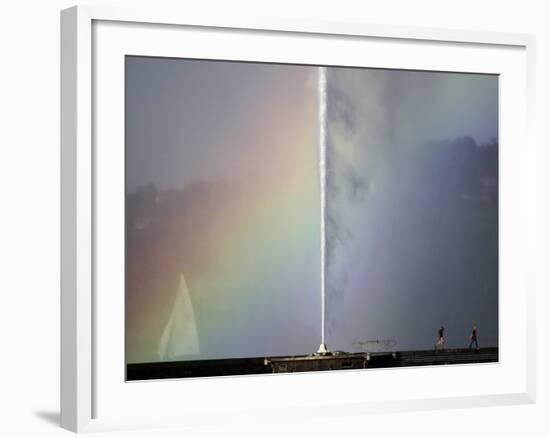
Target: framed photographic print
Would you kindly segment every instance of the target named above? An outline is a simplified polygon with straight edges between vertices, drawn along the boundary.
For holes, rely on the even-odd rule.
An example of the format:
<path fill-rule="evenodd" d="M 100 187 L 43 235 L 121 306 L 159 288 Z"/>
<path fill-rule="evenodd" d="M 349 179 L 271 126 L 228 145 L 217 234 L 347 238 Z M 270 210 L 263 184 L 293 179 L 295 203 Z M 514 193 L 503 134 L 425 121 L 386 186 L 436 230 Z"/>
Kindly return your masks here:
<path fill-rule="evenodd" d="M 525 35 L 267 19 L 222 18 L 76 6 L 62 12 L 62 426 L 75 431 L 232 421 L 237 418 L 331 414 L 531 402 L 534 398 L 534 325 L 532 267 L 534 187 L 532 134 L 534 37 Z"/>

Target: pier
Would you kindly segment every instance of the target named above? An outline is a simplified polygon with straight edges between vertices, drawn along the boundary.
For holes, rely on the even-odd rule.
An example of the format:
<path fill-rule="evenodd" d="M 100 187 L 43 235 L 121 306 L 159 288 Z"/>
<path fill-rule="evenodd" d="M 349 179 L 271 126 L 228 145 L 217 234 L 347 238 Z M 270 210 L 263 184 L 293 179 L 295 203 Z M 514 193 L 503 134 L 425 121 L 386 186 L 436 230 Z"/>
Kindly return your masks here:
<path fill-rule="evenodd" d="M 184 378 L 241 375 L 299 372 L 311 372 L 337 370 L 388 368 L 419 366 L 431 366 L 455 364 L 493 363 L 499 360 L 498 348 L 494 347 L 476 349 L 456 349 L 380 352 L 361 352 L 355 353 L 337 352 L 321 355 L 316 354 L 297 356 L 263 357 L 251 358 L 166 362 L 127 364 L 127 380 L 144 380 L 174 378 Z"/>

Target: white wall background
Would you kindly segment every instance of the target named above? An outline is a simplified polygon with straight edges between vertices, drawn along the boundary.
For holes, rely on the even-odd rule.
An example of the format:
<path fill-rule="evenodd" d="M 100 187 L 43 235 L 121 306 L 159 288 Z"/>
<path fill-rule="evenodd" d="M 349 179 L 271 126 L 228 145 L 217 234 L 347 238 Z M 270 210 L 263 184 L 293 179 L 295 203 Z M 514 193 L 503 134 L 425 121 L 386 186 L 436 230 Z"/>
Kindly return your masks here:
<path fill-rule="evenodd" d="M 59 371 L 59 10 L 73 5 L 72 0 L 3 2 L 0 11 L 0 185 L 1 189 L 0 240 L 0 435 L 8 437 L 44 437 L 69 435 L 58 427 Z M 469 436 L 549 436 L 550 386 L 548 375 L 550 356 L 546 336 L 550 336 L 548 291 L 550 287 L 546 247 L 550 244 L 550 234 L 544 225 L 550 223 L 550 149 L 545 143 L 550 93 L 550 36 L 549 15 L 544 1 L 526 0 L 515 2 L 464 0 L 449 2 L 438 0 L 337 1 L 311 0 L 281 0 L 265 2 L 246 0 L 118 1 L 95 1 L 100 4 L 193 8 L 209 10 L 292 16 L 336 20 L 534 33 L 538 37 L 537 70 L 537 98 L 539 151 L 538 170 L 538 231 L 539 245 L 537 313 L 538 401 L 536 405 L 317 419 L 272 425 L 259 431 L 257 425 L 237 425 L 222 428 L 207 427 L 184 430 L 121 432 L 110 436 L 210 436 L 295 436 L 315 433 L 319 436 L 339 435 L 344 432 L 373 435 L 443 436 L 447 438 Z"/>

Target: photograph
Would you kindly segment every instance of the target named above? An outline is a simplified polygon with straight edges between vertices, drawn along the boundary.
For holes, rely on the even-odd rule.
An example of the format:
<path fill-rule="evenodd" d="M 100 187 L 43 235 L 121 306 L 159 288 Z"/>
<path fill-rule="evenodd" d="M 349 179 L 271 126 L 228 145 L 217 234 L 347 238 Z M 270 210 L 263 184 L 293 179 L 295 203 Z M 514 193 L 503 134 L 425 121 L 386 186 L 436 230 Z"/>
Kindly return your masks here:
<path fill-rule="evenodd" d="M 499 74 L 177 58 L 125 55 L 125 363 L 127 381 L 284 373 L 353 370 L 363 372 L 384 368 L 498 363 L 499 357 Z"/>

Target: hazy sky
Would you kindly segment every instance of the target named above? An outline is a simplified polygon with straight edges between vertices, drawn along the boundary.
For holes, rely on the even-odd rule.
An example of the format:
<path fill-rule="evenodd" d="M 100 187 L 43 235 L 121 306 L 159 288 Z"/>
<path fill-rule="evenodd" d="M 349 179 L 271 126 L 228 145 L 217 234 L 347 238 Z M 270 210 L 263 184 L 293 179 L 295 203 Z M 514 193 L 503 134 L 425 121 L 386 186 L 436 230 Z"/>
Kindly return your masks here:
<path fill-rule="evenodd" d="M 237 177 L 250 172 L 264 172 L 269 160 L 262 162 L 254 161 L 260 156 L 277 155 L 282 141 L 295 142 L 295 130 L 315 129 L 311 126 L 316 96 L 316 69 L 310 67 L 264 64 L 187 60 L 163 58 L 128 57 L 126 63 L 127 159 L 127 189 L 131 191 L 148 182 L 153 182 L 161 188 L 181 188 L 190 181 Z"/>
<path fill-rule="evenodd" d="M 184 274 L 194 311 L 200 344 L 199 356 L 171 358 L 182 359 L 308 354 L 316 350 L 320 341 L 320 266 L 317 67 L 133 57 L 126 57 L 126 109 L 128 266 L 127 277 L 127 360 L 131 362 L 158 361 L 158 344 L 175 302 L 179 277 Z M 493 76 L 379 70 L 330 68 L 328 72 L 328 170 L 327 216 L 328 348 L 355 351 L 354 342 L 372 339 L 395 339 L 400 349 L 432 348 L 438 325 L 445 325 L 450 343 L 463 347 L 472 323 L 478 324 L 480 342 L 496 344 L 498 313 L 496 189 L 486 163 L 494 154 L 477 154 L 480 145 L 498 138 L 498 80 Z M 152 183 L 157 188 L 153 193 L 138 188 Z"/>
<path fill-rule="evenodd" d="M 329 69 L 328 111 L 329 115 L 327 219 L 328 264 L 327 268 L 329 348 L 351 350 L 354 342 L 376 339 L 395 340 L 399 349 L 421 349 L 433 346 L 437 327 L 445 326 L 448 345 L 457 347 L 466 346 L 472 325 L 477 324 L 481 343 L 497 345 L 498 325 L 498 213 L 496 178 L 497 148 L 479 148 L 498 138 L 498 80 L 496 76 L 365 69 Z"/>

